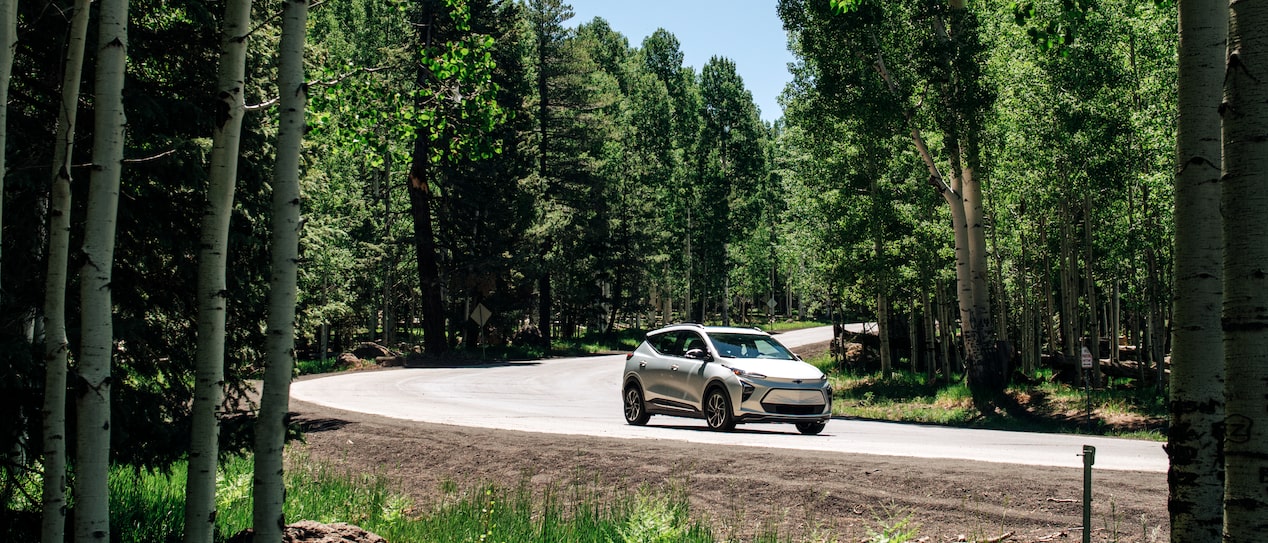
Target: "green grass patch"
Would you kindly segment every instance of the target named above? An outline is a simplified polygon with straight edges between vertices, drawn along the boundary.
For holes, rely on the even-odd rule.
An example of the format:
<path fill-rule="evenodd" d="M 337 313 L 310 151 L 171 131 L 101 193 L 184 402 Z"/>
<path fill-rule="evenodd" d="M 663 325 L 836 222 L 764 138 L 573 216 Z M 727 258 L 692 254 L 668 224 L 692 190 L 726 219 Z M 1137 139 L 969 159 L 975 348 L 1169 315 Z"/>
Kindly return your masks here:
<path fill-rule="evenodd" d="M 325 523 L 344 522 L 356 525 L 392 541 L 429 542 L 714 542 L 712 530 L 704 523 L 691 517 L 687 492 L 681 488 L 656 491 L 645 489 L 632 496 L 611 498 L 580 482 L 567 489 L 550 488 L 535 493 L 525 481 L 512 488 L 490 485 L 463 490 L 454 481 L 442 485 L 441 497 L 432 503 L 419 503 L 396 489 L 382 476 L 341 470 L 324 463 L 302 459 L 286 474 L 288 494 L 285 514 L 288 521 L 311 520 Z M 124 543 L 180 542 L 183 528 L 185 465 L 180 463 L 171 471 L 117 468 L 110 473 L 112 541 Z M 218 479 L 217 541 L 222 541 L 251 525 L 252 461 L 248 458 L 234 457 L 223 463 Z"/>
<path fill-rule="evenodd" d="M 806 360 L 828 374 L 835 391 L 834 415 L 869 419 L 994 429 L 1062 433 L 1089 433 L 1165 441 L 1166 397 L 1150 387 L 1138 388 L 1132 380 L 1111 380 L 1104 389 L 1090 390 L 1092 410 L 1091 425 L 1087 418 L 1088 391 L 1055 380 L 1050 370 L 1041 371 L 1030 380 L 1031 384 L 1013 384 L 1006 391 L 1022 408 L 1023 412 L 1011 412 L 1001 409 L 985 415 L 975 406 L 971 395 L 961 376 L 954 376 L 950 383 L 930 379 L 922 373 L 898 370 L 887 380 L 879 372 L 861 375 L 839 371 L 829 354 Z"/>
<path fill-rule="evenodd" d="M 608 333 L 591 333 L 571 338 L 556 338 L 552 343 L 552 356 L 583 356 L 632 351 L 642 342 L 648 330 L 632 329 L 621 329 Z"/>

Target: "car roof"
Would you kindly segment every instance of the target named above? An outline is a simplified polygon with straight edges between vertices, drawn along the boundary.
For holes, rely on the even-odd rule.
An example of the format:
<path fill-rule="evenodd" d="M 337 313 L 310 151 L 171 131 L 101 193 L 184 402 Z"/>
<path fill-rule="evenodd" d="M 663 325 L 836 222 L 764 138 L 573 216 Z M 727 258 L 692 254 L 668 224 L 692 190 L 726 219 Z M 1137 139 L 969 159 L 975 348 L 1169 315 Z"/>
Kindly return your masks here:
<path fill-rule="evenodd" d="M 769 336 L 768 333 L 758 328 L 728 327 L 726 326 L 707 326 L 696 323 L 679 323 L 670 325 L 654 330 L 648 332 L 647 335 L 652 335 L 675 330 L 684 330 L 684 329 L 701 331 L 707 334 L 720 333 L 727 333 Z"/>

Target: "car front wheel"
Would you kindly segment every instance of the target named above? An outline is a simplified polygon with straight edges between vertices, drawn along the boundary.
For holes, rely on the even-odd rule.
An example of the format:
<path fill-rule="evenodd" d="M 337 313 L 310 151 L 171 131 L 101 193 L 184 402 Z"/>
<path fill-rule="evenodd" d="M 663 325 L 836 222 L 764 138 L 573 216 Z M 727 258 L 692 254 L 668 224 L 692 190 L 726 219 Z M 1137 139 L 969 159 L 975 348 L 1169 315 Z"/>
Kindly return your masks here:
<path fill-rule="evenodd" d="M 817 421 L 815 422 L 807 422 L 797 423 L 796 427 L 801 434 L 810 435 L 817 435 L 826 427 L 826 421 Z"/>
<path fill-rule="evenodd" d="M 650 414 L 647 412 L 641 390 L 638 385 L 628 385 L 623 393 L 624 415 L 627 422 L 632 425 L 641 426 L 646 424 L 650 418 Z"/>
<path fill-rule="evenodd" d="M 730 401 L 723 388 L 714 387 L 706 394 L 704 409 L 707 423 L 710 429 L 718 431 L 729 431 L 734 429 L 735 421 L 731 411 Z"/>

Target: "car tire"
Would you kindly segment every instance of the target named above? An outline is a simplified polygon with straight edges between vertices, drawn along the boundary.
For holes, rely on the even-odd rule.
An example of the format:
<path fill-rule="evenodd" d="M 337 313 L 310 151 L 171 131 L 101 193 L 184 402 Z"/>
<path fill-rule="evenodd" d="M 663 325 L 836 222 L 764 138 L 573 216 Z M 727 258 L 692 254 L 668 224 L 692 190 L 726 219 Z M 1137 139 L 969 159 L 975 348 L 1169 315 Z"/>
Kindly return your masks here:
<path fill-rule="evenodd" d="M 723 388 L 719 387 L 713 387 L 705 394 L 704 411 L 706 421 L 710 429 L 717 431 L 730 431 L 734 429 L 736 423 L 732 413 L 730 400 Z"/>
<path fill-rule="evenodd" d="M 624 415 L 628 424 L 638 426 L 645 425 L 649 420 L 651 415 L 647 411 L 642 392 L 640 387 L 636 384 L 631 384 L 626 387 L 623 393 Z"/>
<path fill-rule="evenodd" d="M 826 427 L 826 421 L 817 421 L 815 422 L 805 422 L 797 423 L 796 427 L 801 434 L 808 435 L 817 435 Z"/>

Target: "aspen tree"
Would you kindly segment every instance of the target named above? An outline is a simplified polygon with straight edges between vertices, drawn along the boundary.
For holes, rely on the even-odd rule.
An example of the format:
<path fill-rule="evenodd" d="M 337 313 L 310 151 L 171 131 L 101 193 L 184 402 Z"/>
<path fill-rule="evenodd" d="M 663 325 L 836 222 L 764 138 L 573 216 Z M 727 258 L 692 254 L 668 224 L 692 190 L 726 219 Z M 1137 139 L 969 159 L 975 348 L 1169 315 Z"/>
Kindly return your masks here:
<path fill-rule="evenodd" d="M 218 410 L 224 398 L 225 330 L 227 296 L 226 273 L 229 231 L 237 173 L 237 163 L 244 106 L 246 45 L 250 27 L 251 0 L 228 0 L 220 41 L 221 51 L 218 72 L 216 112 L 206 208 L 203 216 L 198 271 L 198 328 L 194 393 L 184 521 L 184 539 L 186 543 L 211 542 L 215 531 L 217 466 L 220 425 Z"/>
<path fill-rule="evenodd" d="M 107 482 L 110 450 L 110 400 L 113 335 L 111 282 L 120 180 L 124 147 L 126 122 L 122 98 L 127 59 L 128 0 L 103 0 L 100 6 L 95 87 L 95 121 L 90 182 L 83 253 L 85 260 L 81 273 L 82 338 L 76 387 L 77 407 L 77 450 L 75 466 L 75 538 L 77 542 L 106 541 L 109 537 L 109 511 Z"/>
<path fill-rule="evenodd" d="M 1175 202 L 1175 295 L 1169 412 L 1171 417 L 1167 448 L 1170 464 L 1168 479 L 1172 542 L 1220 542 L 1224 483 L 1218 427 L 1223 422 L 1223 347 L 1220 329 L 1220 311 L 1223 246 L 1220 213 L 1221 148 L 1219 107 L 1222 92 L 1227 30 L 1227 5 L 1212 2 L 1185 0 L 1179 1 L 1179 40 L 1178 115 Z"/>
<path fill-rule="evenodd" d="M 1224 77 L 1223 102 L 1220 107 L 1223 140 L 1222 201 L 1224 244 L 1222 324 L 1227 377 L 1225 384 L 1225 477 L 1223 539 L 1224 543 L 1261 542 L 1268 531 L 1268 418 L 1268 327 L 1268 249 L 1268 155 L 1268 141 L 1263 136 L 1268 130 L 1268 82 L 1257 71 L 1268 62 L 1268 4 L 1238 0 L 1229 3 L 1228 52 Z"/>
<path fill-rule="evenodd" d="M 49 244 L 44 311 L 45 321 L 45 394 L 43 408 L 43 501 L 41 539 L 44 543 L 60 543 L 64 542 L 67 509 L 66 486 L 66 395 L 69 342 L 67 337 L 65 307 L 70 236 L 71 190 L 71 161 L 91 0 L 76 0 L 72 13 L 66 51 L 54 151 L 49 220 Z"/>
<path fill-rule="evenodd" d="M 295 309 L 297 292 L 298 242 L 301 225 L 299 166 L 304 129 L 308 87 L 303 64 L 306 36 L 307 0 L 287 0 L 284 4 L 279 65 L 280 121 L 277 158 L 272 197 L 271 271 L 264 384 L 256 430 L 253 505 L 254 542 L 275 543 L 281 541 L 286 522 L 283 511 L 285 492 L 283 473 L 283 456 L 290 385 L 295 358 Z"/>

